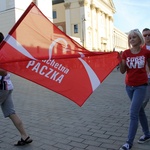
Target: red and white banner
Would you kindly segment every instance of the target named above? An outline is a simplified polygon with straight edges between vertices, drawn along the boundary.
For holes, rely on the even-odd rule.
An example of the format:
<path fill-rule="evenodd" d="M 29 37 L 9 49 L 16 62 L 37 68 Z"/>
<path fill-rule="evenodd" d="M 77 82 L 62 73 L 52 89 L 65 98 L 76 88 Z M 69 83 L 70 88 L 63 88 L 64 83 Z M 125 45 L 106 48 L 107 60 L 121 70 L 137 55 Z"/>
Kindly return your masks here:
<path fill-rule="evenodd" d="M 91 52 L 87 50 L 64 33 L 56 27 L 53 23 L 49 21 L 37 7 L 34 3 L 31 3 L 27 9 L 18 21 L 11 30 L 8 35 L 5 39 L 0 46 L 0 67 L 6 70 L 29 80 L 45 87 L 51 90 L 64 96 L 73 101 L 81 107 L 87 99 L 93 92 L 102 82 L 110 73 L 116 66 L 119 62 L 118 56 L 118 52 Z"/>

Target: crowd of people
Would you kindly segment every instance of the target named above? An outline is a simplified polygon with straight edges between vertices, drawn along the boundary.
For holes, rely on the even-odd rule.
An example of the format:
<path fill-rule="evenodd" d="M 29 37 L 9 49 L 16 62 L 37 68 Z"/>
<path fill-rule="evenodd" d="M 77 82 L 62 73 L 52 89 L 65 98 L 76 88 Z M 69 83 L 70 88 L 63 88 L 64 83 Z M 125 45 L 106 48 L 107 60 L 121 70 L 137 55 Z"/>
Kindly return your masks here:
<path fill-rule="evenodd" d="M 138 127 L 138 123 L 140 122 L 143 131 L 143 135 L 139 138 L 138 143 L 142 144 L 150 140 L 150 132 L 147 117 L 144 110 L 150 98 L 150 28 L 147 28 L 143 29 L 142 33 L 137 29 L 131 30 L 128 35 L 128 43 L 129 49 L 126 50 L 121 53 L 120 58 L 121 56 L 121 61 L 118 68 L 122 74 L 126 73 L 125 81 L 126 87 L 126 91 L 128 96 L 131 101 L 130 112 L 130 120 L 127 141 L 126 139 L 125 145 L 124 143 L 120 149 L 121 150 L 129 150 L 132 148 L 135 137 Z M 15 111 L 13 102 L 12 97 L 13 85 L 10 79 L 10 74 L 6 71 L 2 69 L 0 69 L 0 102 L 2 111 L 4 115 L 4 117 L 9 117 L 12 121 L 20 133 L 21 139 L 14 145 L 17 146 L 22 146 L 30 143 L 33 141 L 30 137 L 26 132 L 23 126 L 23 124 L 21 120 L 18 116 Z M 2 33 L 0 33 L 0 43 L 3 41 L 4 37 Z"/>

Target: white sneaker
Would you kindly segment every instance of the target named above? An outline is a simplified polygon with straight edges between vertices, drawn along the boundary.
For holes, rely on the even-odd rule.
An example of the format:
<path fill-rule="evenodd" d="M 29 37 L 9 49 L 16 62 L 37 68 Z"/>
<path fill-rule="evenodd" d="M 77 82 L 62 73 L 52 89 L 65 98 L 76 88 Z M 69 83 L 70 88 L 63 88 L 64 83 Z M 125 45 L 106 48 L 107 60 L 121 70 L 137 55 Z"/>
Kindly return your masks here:
<path fill-rule="evenodd" d="M 118 150 L 130 150 L 131 148 L 131 146 L 127 143 L 126 143 Z"/>

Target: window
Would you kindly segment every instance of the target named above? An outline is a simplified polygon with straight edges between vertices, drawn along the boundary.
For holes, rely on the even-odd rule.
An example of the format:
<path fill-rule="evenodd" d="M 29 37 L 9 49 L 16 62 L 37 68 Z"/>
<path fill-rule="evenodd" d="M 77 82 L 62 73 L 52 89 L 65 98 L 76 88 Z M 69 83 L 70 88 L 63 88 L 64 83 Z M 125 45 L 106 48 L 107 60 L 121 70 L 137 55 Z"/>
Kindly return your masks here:
<path fill-rule="evenodd" d="M 57 12 L 55 11 L 53 11 L 53 19 L 57 18 Z"/>
<path fill-rule="evenodd" d="M 76 23 L 74 26 L 74 33 L 78 33 L 78 25 Z"/>

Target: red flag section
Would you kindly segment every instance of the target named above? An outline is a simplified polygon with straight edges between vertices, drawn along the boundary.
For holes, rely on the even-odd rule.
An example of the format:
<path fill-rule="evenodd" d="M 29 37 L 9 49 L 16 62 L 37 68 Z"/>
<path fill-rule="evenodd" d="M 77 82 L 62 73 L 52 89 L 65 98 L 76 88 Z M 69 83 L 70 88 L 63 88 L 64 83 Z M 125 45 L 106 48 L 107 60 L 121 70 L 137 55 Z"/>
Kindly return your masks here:
<path fill-rule="evenodd" d="M 64 96 L 73 101 L 81 107 L 87 99 L 100 84 L 110 73 L 116 66 L 119 62 L 118 56 L 118 52 L 111 52 L 107 53 L 103 52 L 91 52 L 87 50 L 72 39 L 60 30 L 47 19 L 34 3 L 31 3 L 27 9 L 22 16 L 14 26 L 0 46 L 0 67 L 6 70 L 29 80 L 45 87 L 51 90 Z"/>

